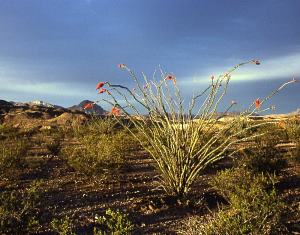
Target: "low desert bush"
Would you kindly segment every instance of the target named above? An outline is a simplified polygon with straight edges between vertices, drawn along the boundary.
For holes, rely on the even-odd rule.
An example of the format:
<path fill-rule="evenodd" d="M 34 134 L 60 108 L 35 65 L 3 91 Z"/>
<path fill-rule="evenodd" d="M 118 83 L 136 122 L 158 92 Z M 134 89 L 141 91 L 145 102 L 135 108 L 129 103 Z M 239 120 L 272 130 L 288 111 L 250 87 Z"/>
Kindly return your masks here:
<path fill-rule="evenodd" d="M 284 234 L 285 230 L 284 226 L 281 223 L 281 217 L 284 210 L 284 205 L 279 199 L 276 193 L 274 186 L 276 180 L 275 176 L 259 174 L 256 175 L 252 172 L 242 168 L 238 168 L 222 171 L 216 176 L 212 182 L 214 189 L 228 201 L 229 205 L 227 206 L 222 206 L 218 212 L 211 213 L 210 216 L 190 218 L 179 232 L 181 234 L 187 234 L 191 235 L 202 234 L 218 235 L 225 234 L 231 235 L 250 234 Z"/>
<path fill-rule="evenodd" d="M 58 156 L 59 152 L 60 153 L 62 145 L 61 147 L 61 141 L 59 140 L 51 140 L 53 141 L 48 141 L 50 142 L 46 143 L 46 147 L 48 151 L 49 151 L 51 155 L 56 156 Z"/>
<path fill-rule="evenodd" d="M 38 181 L 34 181 L 28 188 L 24 190 L 6 190 L 5 192 L 1 192 L 0 197 L 0 234 L 26 234 L 32 232 L 36 232 L 39 226 L 37 205 L 39 205 L 39 201 L 41 194 L 40 185 L 41 187 L 42 182 Z"/>
<path fill-rule="evenodd" d="M 300 162 L 300 120 L 298 119 L 291 119 L 284 123 L 284 124 L 287 135 L 289 139 L 289 141 L 293 142 L 296 145 L 290 150 L 290 154 L 293 159 L 298 162 Z"/>
<path fill-rule="evenodd" d="M 106 235 L 110 234 L 117 235 L 127 235 L 132 233 L 134 226 L 130 220 L 129 221 L 128 215 L 118 210 L 115 211 L 110 209 L 107 209 L 104 216 L 101 216 L 96 218 L 96 222 L 97 226 L 95 227 L 94 228 L 94 235 Z"/>
<path fill-rule="evenodd" d="M 68 216 L 65 217 L 61 219 L 56 219 L 56 218 L 52 220 L 50 224 L 53 231 L 59 234 L 60 235 L 75 235 L 74 230 L 74 226 L 72 222 Z"/>
<path fill-rule="evenodd" d="M 15 177 L 17 172 L 22 169 L 25 163 L 25 159 L 29 146 L 28 142 L 23 139 L 19 139 L 15 138 L 17 139 L 7 139 L 3 141 L 0 142 L 0 176 L 2 177 L 6 177 L 10 178 L 11 176 Z"/>
<path fill-rule="evenodd" d="M 286 160 L 284 157 L 284 155 L 277 146 L 282 140 L 282 133 L 275 129 L 271 131 L 265 130 L 259 130 L 262 134 L 261 136 L 254 138 L 254 142 L 252 146 L 246 150 L 242 151 L 243 155 L 238 157 L 238 164 L 243 166 L 253 171 L 258 172 L 279 173 L 287 164 Z"/>
<path fill-rule="evenodd" d="M 134 149 L 136 145 L 127 131 L 123 130 L 117 130 L 119 131 L 112 130 L 108 133 L 89 132 L 83 132 L 86 134 L 82 134 L 80 129 L 76 135 L 78 144 L 68 146 L 63 149 L 63 154 L 67 160 L 68 164 L 80 172 L 84 173 L 88 175 L 103 176 L 111 175 L 119 171 L 121 167 L 125 164 L 125 157 L 130 151 Z"/>
<path fill-rule="evenodd" d="M 7 126 L 2 124 L 1 126 L 0 124 L 0 140 L 3 140 L 9 137 L 13 137 L 16 136 L 16 131 L 17 129 L 10 126 Z"/>
<path fill-rule="evenodd" d="M 72 132 L 74 137 L 77 138 L 82 137 L 86 135 L 96 135 L 109 134 L 113 133 L 116 129 L 117 121 L 110 117 L 104 118 L 98 118 L 94 117 L 94 118 L 87 122 L 83 124 L 77 123 L 76 122 L 72 124 Z"/>

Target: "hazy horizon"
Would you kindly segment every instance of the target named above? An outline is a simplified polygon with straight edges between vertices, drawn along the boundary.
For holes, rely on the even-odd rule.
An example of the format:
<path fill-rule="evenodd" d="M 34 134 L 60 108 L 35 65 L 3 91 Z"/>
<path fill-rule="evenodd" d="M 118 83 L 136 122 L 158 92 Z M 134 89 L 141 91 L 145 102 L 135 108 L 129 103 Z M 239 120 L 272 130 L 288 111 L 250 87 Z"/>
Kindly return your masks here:
<path fill-rule="evenodd" d="M 77 0 L 46 1 L 32 0 L 23 1 L 13 0 L 0 0 L 0 99 L 11 101 L 26 102 L 34 100 L 41 100 L 67 108 L 84 100 L 96 100 L 100 99 L 94 87 L 100 81 L 106 81 L 133 86 L 126 73 L 117 68 L 117 64 L 125 63 L 139 75 L 144 71 L 150 78 L 155 69 L 160 65 L 167 71 L 174 73 L 186 99 L 194 92 L 201 90 L 210 83 L 210 75 L 217 75 L 222 73 L 241 62 L 253 59 L 261 59 L 261 65 L 250 64 L 241 68 L 233 74 L 229 91 L 224 103 L 234 100 L 238 103 L 237 110 L 242 110 L 257 98 L 263 98 L 282 83 L 293 78 L 300 80 L 300 16 L 298 12 L 300 8 L 300 1 L 292 0 L 286 2 L 278 0 L 254 1 L 243 1 L 191 0 L 187 1 L 171 0 L 161 1 L 155 0 L 149 1 L 131 0 L 115 1 Z M 267 104 L 276 106 L 276 113 L 286 113 L 300 108 L 300 82 L 287 87 Z M 99 104 L 107 109 L 107 105 Z"/>

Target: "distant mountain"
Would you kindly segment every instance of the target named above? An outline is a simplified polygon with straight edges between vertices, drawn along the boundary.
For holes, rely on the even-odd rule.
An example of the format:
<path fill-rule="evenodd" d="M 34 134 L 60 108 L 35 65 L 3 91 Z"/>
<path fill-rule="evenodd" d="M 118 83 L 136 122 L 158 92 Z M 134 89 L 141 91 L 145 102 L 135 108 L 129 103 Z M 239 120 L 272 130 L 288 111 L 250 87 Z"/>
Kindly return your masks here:
<path fill-rule="evenodd" d="M 64 109 L 62 106 L 54 105 L 50 103 L 43 101 L 39 100 L 36 100 L 29 102 L 26 104 L 39 106 L 43 107 L 54 108 L 60 108 Z"/>
<path fill-rule="evenodd" d="M 8 107 L 11 106 L 15 105 L 10 102 L 4 100 L 0 100 L 0 107 L 3 107 L 6 106 Z"/>
<path fill-rule="evenodd" d="M 93 113 L 99 115 L 103 115 L 107 113 L 107 111 L 105 110 L 100 106 L 96 104 L 94 104 L 92 109 L 90 109 L 84 110 L 84 106 L 89 103 L 93 103 L 93 101 L 88 100 L 84 100 L 77 105 L 72 106 L 67 109 L 74 110 L 85 111 L 87 113 L 91 114 Z"/>

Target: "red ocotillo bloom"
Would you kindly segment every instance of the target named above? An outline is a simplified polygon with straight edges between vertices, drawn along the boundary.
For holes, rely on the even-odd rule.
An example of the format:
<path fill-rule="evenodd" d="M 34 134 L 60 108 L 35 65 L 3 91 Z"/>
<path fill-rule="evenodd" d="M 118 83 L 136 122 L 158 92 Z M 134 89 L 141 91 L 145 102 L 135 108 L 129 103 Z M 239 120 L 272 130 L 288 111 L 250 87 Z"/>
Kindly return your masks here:
<path fill-rule="evenodd" d="M 119 109 L 115 107 L 113 107 L 111 111 L 111 114 L 116 116 L 120 116 L 120 111 L 121 113 L 120 109 Z"/>
<path fill-rule="evenodd" d="M 121 69 L 125 68 L 127 66 L 125 64 L 121 63 L 122 64 L 118 64 L 118 67 Z"/>
<path fill-rule="evenodd" d="M 258 110 L 261 106 L 261 102 L 260 99 L 256 99 L 255 102 L 255 106 Z"/>
<path fill-rule="evenodd" d="M 175 86 L 176 82 L 176 79 L 174 75 L 168 74 L 165 78 L 165 80 L 172 80 Z"/>
<path fill-rule="evenodd" d="M 104 86 L 105 83 L 103 82 L 99 82 L 96 86 L 96 90 L 97 90 Z"/>
<path fill-rule="evenodd" d="M 83 109 L 92 109 L 94 104 L 95 103 L 88 103 L 84 105 Z"/>
<path fill-rule="evenodd" d="M 99 89 L 98 95 L 99 94 L 101 94 L 105 92 L 109 92 L 106 90 L 108 89 L 103 88 Z"/>

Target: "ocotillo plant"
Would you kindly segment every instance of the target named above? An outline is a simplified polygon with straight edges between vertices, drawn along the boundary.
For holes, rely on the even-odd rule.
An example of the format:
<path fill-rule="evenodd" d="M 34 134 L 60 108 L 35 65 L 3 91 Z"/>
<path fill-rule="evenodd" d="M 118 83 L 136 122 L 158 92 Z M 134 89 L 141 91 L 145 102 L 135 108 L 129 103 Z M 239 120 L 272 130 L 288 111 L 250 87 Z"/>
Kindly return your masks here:
<path fill-rule="evenodd" d="M 251 103 L 249 107 L 232 121 L 219 125 L 220 116 L 217 115 L 217 110 L 227 91 L 232 73 L 241 66 L 247 64 L 260 64 L 259 60 L 253 60 L 241 63 L 225 73 L 217 77 L 212 76 L 210 84 L 204 91 L 192 97 L 189 104 L 184 103 L 184 99 L 177 85 L 175 76 L 160 69 L 159 74 L 160 79 L 156 80 L 155 74 L 150 81 L 143 73 L 141 80 L 124 64 L 120 64 L 118 68 L 127 70 L 136 86 L 132 89 L 126 86 L 107 82 L 100 82 L 96 87 L 99 94 L 107 93 L 111 99 L 101 99 L 112 106 L 111 114 L 132 133 L 141 144 L 150 154 L 155 161 L 160 174 L 161 185 L 166 191 L 179 197 L 185 196 L 199 174 L 209 165 L 226 156 L 231 155 L 238 150 L 232 147 L 237 143 L 251 139 L 256 135 L 239 137 L 248 130 L 266 124 L 265 122 L 251 124 L 244 128 L 235 131 L 241 119 L 245 120 L 255 112 L 262 112 L 271 108 L 262 109 L 262 104 L 287 85 L 296 81 L 294 79 L 285 83 L 263 99 L 257 99 Z M 122 122 L 123 117 L 127 117 L 140 133 L 138 134 Z M 224 113 L 226 114 L 237 102 L 231 102 Z M 93 104 L 89 104 L 86 108 L 91 108 Z M 201 103 L 199 108 L 197 102 Z"/>

